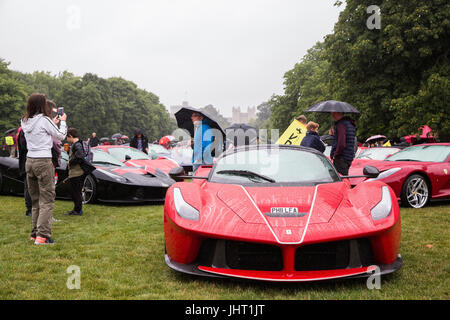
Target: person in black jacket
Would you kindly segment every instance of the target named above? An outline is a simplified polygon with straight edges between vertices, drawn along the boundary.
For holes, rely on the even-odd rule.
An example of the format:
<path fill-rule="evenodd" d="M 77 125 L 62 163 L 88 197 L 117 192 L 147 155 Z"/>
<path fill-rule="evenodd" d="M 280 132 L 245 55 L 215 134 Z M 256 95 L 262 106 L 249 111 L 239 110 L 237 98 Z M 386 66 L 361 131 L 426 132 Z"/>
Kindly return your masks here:
<path fill-rule="evenodd" d="M 95 147 L 99 145 L 100 143 L 98 136 L 97 138 L 95 131 L 94 133 L 93 131 L 92 136 L 89 140 L 88 138 L 88 142 L 90 146 L 91 147 Z"/>
<path fill-rule="evenodd" d="M 133 137 L 130 142 L 130 147 L 136 148 L 137 149 L 147 154 L 148 154 L 149 147 L 148 146 L 148 139 L 143 133 L 140 129 L 139 129 L 135 131 L 135 135 Z"/>
<path fill-rule="evenodd" d="M 306 136 L 302 139 L 301 144 L 301 146 L 306 147 L 313 148 L 323 153 L 324 152 L 326 147 L 325 146 L 323 142 L 322 142 L 318 133 L 319 124 L 311 121 L 309 122 L 308 122 L 306 126 L 307 130 Z"/>
<path fill-rule="evenodd" d="M 19 177 L 24 180 L 24 196 L 26 208 L 26 215 L 31 217 L 32 211 L 32 203 L 30 195 L 28 191 L 28 187 L 27 183 L 25 165 L 27 157 L 27 151 L 28 153 L 27 145 L 24 133 L 21 127 L 18 130 L 18 134 L 17 138 L 19 157 Z"/>
<path fill-rule="evenodd" d="M 83 212 L 82 209 L 82 193 L 83 183 L 86 175 L 93 171 L 94 167 L 86 161 L 86 152 L 84 149 L 82 141 L 80 140 L 78 130 L 74 128 L 69 128 L 67 131 L 67 141 L 72 144 L 72 145 L 69 151 L 69 163 L 68 161 L 69 174 L 68 178 L 70 191 L 74 204 L 74 209 L 65 213 L 68 215 L 77 215 L 81 216 Z"/>
<path fill-rule="evenodd" d="M 336 169 L 340 174 L 345 176 L 347 175 L 355 154 L 356 138 L 356 124 L 354 120 L 346 116 L 341 112 L 331 112 L 331 115 L 335 122 L 333 130 L 333 141 L 330 156 Z"/>

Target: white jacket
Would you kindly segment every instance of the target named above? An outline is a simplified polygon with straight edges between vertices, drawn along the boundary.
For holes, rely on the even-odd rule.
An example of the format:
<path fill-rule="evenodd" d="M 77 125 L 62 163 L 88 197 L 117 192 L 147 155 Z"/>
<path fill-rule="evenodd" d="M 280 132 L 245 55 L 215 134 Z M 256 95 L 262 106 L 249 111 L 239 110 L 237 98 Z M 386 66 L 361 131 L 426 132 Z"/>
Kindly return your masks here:
<path fill-rule="evenodd" d="M 52 158 L 51 150 L 53 145 L 52 137 L 61 140 L 65 139 L 67 132 L 67 126 L 65 121 L 60 121 L 60 129 L 49 117 L 39 114 L 20 122 L 26 139 L 28 152 L 26 157 L 33 158 Z"/>

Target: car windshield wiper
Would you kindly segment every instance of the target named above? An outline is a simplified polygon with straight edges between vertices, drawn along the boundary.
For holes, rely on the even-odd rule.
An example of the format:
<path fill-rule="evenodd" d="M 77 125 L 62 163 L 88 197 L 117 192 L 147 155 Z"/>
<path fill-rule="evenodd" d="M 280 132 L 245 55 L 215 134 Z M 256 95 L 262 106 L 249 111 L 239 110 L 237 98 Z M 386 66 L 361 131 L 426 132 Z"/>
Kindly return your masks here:
<path fill-rule="evenodd" d="M 247 170 L 220 170 L 222 171 L 218 171 L 217 174 L 229 174 L 247 176 L 251 176 L 260 178 L 269 182 L 273 183 L 277 182 L 275 180 L 269 177 Z"/>
<path fill-rule="evenodd" d="M 408 159 L 397 159 L 393 160 L 388 158 L 388 159 L 385 160 L 394 161 L 414 161 L 421 162 L 420 160 Z"/>

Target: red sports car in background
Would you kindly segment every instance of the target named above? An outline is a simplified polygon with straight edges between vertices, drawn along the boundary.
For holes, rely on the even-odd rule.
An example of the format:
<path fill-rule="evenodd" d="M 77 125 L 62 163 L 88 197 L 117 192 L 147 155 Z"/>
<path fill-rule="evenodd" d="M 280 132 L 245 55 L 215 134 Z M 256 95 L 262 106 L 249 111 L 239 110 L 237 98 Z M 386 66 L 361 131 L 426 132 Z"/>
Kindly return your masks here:
<path fill-rule="evenodd" d="M 165 259 L 167 265 L 177 271 L 197 275 L 219 277 L 229 277 L 269 281 L 292 282 L 323 280 L 350 277 L 367 277 L 376 270 L 383 274 L 394 272 L 401 267 L 401 258 L 399 254 L 401 231 L 398 202 L 391 188 L 381 181 L 365 182 L 352 189 L 347 179 L 343 181 L 325 155 L 312 149 L 285 145 L 256 145 L 235 148 L 227 151 L 220 156 L 213 166 L 202 166 L 197 170 L 192 182 L 177 182 L 170 187 L 166 194 L 164 213 L 164 223 L 166 252 Z M 183 168 L 171 171 L 171 177 L 175 180 L 184 178 Z M 366 168 L 365 174 L 376 177 L 378 172 L 375 168 Z"/>
<path fill-rule="evenodd" d="M 362 175 L 363 167 L 369 165 L 378 168 L 381 173 L 378 177 L 373 179 L 361 178 L 356 178 L 350 179 L 352 185 L 356 185 L 364 181 L 380 180 L 386 183 L 393 189 L 398 199 L 403 205 L 415 208 L 420 208 L 426 205 L 430 199 L 445 199 L 450 198 L 450 143 L 434 143 L 411 146 L 395 153 L 384 160 L 368 160 L 363 162 L 357 162 L 350 167 L 349 176 Z"/>
<path fill-rule="evenodd" d="M 383 160 L 395 153 L 401 150 L 401 148 L 393 147 L 373 147 L 371 148 L 366 148 L 361 150 L 355 157 L 354 161 L 357 160 Z"/>
<path fill-rule="evenodd" d="M 116 145 L 104 145 L 93 148 L 101 150 L 109 154 L 113 157 L 131 167 L 138 167 L 143 168 L 150 173 L 154 174 L 157 168 L 168 174 L 170 170 L 180 166 L 177 162 L 169 158 L 163 156 L 159 156 L 155 155 L 151 156 L 134 148 L 128 146 Z"/>

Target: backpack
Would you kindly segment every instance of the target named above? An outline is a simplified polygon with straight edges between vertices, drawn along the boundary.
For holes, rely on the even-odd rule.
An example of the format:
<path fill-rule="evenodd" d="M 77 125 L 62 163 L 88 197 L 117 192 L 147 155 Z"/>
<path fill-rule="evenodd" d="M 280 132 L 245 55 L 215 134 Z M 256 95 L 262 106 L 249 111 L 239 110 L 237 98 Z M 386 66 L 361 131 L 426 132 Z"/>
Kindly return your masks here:
<path fill-rule="evenodd" d="M 93 158 L 93 154 L 91 150 L 91 148 L 88 142 L 86 141 L 82 141 L 81 144 L 85 157 L 84 155 L 84 160 L 85 160 L 90 163 L 92 163 Z"/>
<path fill-rule="evenodd" d="M 81 146 L 83 150 L 84 156 L 84 162 L 80 164 L 80 166 L 86 175 L 90 174 L 96 169 L 92 164 L 93 158 L 93 154 L 89 145 L 87 141 L 80 141 Z"/>

